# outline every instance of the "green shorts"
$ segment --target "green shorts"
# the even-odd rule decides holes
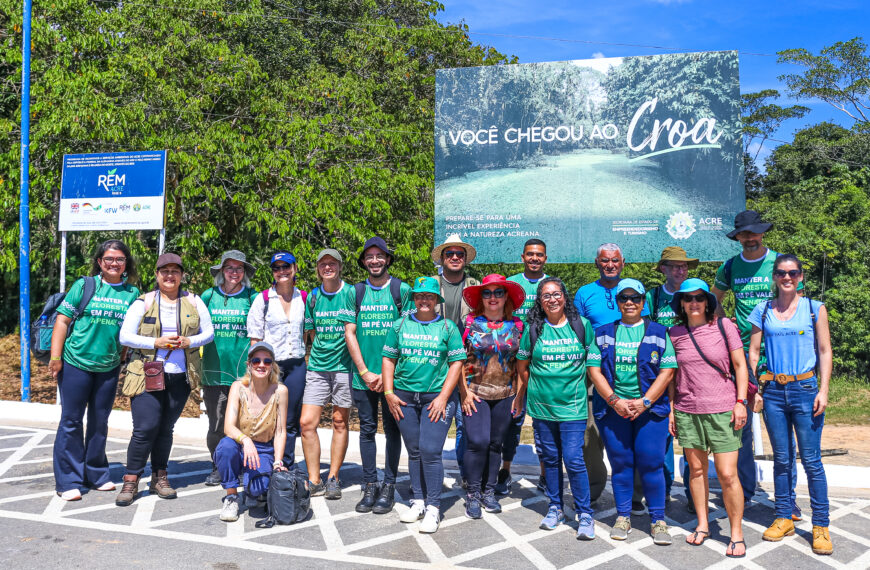
[[[739,450],[741,446],[742,429],[734,429],[730,420],[732,411],[712,414],[695,414],[675,410],[675,421],[678,441],[683,448],[696,449],[714,453],[725,453]]]

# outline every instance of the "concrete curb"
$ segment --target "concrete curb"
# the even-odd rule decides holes
[[[48,429],[55,429],[60,419],[61,407],[57,405],[8,401],[0,401],[0,422],[11,425]],[[828,486],[859,489],[870,489],[870,467],[825,464]],[[174,434],[175,441],[190,445],[205,445],[208,422],[206,415],[196,418],[180,418],[176,424]],[[133,427],[131,412],[115,410],[109,416],[109,436],[122,439],[130,437]],[[514,463],[522,472],[537,473],[538,460],[531,445],[521,445]],[[758,482],[773,484],[773,461],[757,460]],[[346,461],[359,463],[359,432],[350,431]],[[327,459],[331,441],[332,430],[319,428],[322,449],[321,456]],[[455,465],[454,440],[450,439],[445,443],[444,459]],[[382,454],[385,447],[385,437],[379,433],[376,437],[379,453],[379,462],[383,460]],[[807,485],[805,473],[798,468],[798,485]],[[710,459],[710,479],[716,479],[716,472]],[[301,458],[301,444],[297,439],[297,457]],[[679,454],[675,459],[675,465],[679,466],[683,459]],[[676,479],[681,480],[681,468],[677,467]],[[406,465],[407,455],[402,453],[402,464]],[[611,470],[605,454],[605,461],[609,474]]]

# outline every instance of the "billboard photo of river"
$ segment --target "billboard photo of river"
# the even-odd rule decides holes
[[[734,215],[745,208],[737,52],[712,52],[439,70],[436,77],[435,174],[435,244],[454,232],[476,247],[481,263],[515,262],[526,240],[535,236],[547,242],[549,262],[591,262],[600,243],[619,242],[630,261],[657,261],[662,248],[675,244],[685,248],[690,256],[717,261],[733,254],[734,244],[723,235],[733,227]]]

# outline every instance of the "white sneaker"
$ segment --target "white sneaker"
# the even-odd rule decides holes
[[[239,513],[238,494],[232,494],[224,497],[223,502],[223,506],[220,515],[220,520],[227,522],[236,522],[239,518]]]
[[[114,491],[116,488],[115,484],[111,481],[108,481],[95,489],[98,491],[104,491],[102,492]]]
[[[426,507],[425,515],[419,527],[419,532],[428,534],[435,533],[438,529],[440,521],[440,512],[438,508],[430,505]]]
[[[74,501],[81,500],[82,496],[79,489],[75,488],[76,489],[71,489],[57,494],[61,499],[65,501]]]
[[[425,504],[423,500],[412,500],[411,504],[409,509],[403,512],[400,516],[400,521],[404,523],[410,523],[415,522],[424,517]]]

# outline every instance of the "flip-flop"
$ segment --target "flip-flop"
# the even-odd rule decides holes
[[[706,540],[709,536],[709,531],[697,530],[688,535],[692,537],[692,542],[687,541],[687,543],[693,546],[701,546]],[[703,536],[701,542],[696,543],[697,537],[701,533]]]
[[[726,550],[726,557],[737,558],[741,558],[745,557],[746,553],[746,545],[744,540],[740,540],[738,541],[730,541],[728,548],[733,553],[728,554]],[[744,544],[744,553],[739,555],[733,554],[735,548],[737,544]]]

